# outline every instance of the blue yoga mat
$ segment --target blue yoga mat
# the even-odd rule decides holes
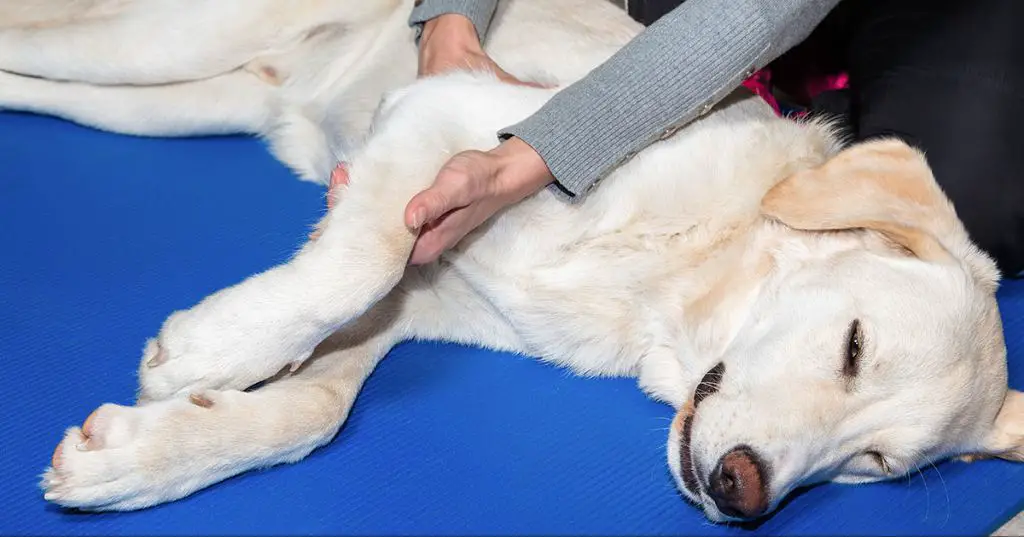
[[[998,461],[938,464],[901,481],[865,486],[821,485],[798,494],[776,515],[753,527],[712,526],[677,494],[664,464],[664,445],[672,409],[646,399],[629,379],[578,379],[562,369],[515,356],[448,344],[405,344],[397,347],[372,375],[338,438],[300,463],[244,474],[171,504],[133,513],[83,514],[64,511],[44,502],[36,483],[65,427],[78,424],[101,402],[131,403],[141,347],[171,311],[192,305],[207,294],[288,258],[323,211],[323,189],[296,180],[254,140],[242,137],[174,140],[141,139],[96,132],[50,118],[0,113],[0,383],[2,426],[0,458],[0,534],[8,535],[557,534],[589,535],[662,534],[823,534],[944,535],[989,533],[1024,505],[1024,466]],[[1000,291],[1011,359],[1011,385],[1024,389],[1024,284],[1009,283]]]

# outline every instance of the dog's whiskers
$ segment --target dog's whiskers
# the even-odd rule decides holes
[[[933,462],[929,460],[928,464],[935,470],[942,484],[946,500],[946,516],[943,525],[947,524],[951,515],[950,500],[949,494],[948,487],[942,475],[940,470]]]

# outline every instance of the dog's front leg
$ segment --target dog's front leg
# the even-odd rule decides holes
[[[210,296],[192,309],[174,314],[166,322],[159,336],[148,344],[140,371],[140,395],[143,400],[166,398],[182,392],[200,389],[242,389],[270,377],[286,366],[296,368],[309,357],[316,345],[346,323],[358,317],[390,291],[401,278],[415,237],[407,229],[378,230],[371,219],[342,226],[329,224],[321,238],[308,246],[292,261]]]
[[[140,370],[141,400],[161,399],[201,389],[242,389],[276,374],[285,367],[296,367],[309,357],[315,346],[345,324],[357,318],[389,292],[402,278],[416,235],[405,227],[403,216],[405,201],[434,176],[427,170],[401,172],[402,163],[378,162],[354,162],[351,169],[352,185],[328,216],[321,238],[308,244],[293,260],[212,295],[190,310],[175,313],[167,320],[159,336],[148,343]]]

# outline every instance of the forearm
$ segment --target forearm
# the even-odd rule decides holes
[[[415,29],[417,42],[421,36],[424,23],[441,15],[450,13],[463,15],[472,22],[480,42],[485,38],[496,8],[498,0],[419,0],[411,13],[409,24]]]
[[[574,199],[581,199],[606,175],[648,145],[696,119],[741,84],[745,78],[803,40],[839,0],[689,0],[649,28],[585,78],[561,91],[533,116],[500,132],[501,137],[517,136],[529,144],[544,158],[561,192]]]

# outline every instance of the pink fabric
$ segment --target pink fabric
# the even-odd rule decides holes
[[[763,99],[774,109],[777,114],[781,116],[782,112],[778,102],[772,93],[771,84],[771,71],[768,69],[763,69],[756,72],[750,77],[744,81],[742,85],[752,91]]]
[[[812,77],[805,81],[804,85],[807,95],[812,99],[821,93],[828,91],[838,90],[847,88],[849,84],[849,78],[847,73],[839,73],[837,74],[829,74],[818,77]]]
[[[810,75],[799,81],[802,97],[809,101],[823,92],[844,89],[849,86],[849,78],[846,72],[841,73],[818,75]],[[752,91],[766,101],[779,115],[783,115],[779,104],[773,93],[772,74],[769,67],[758,71],[741,84]]]

